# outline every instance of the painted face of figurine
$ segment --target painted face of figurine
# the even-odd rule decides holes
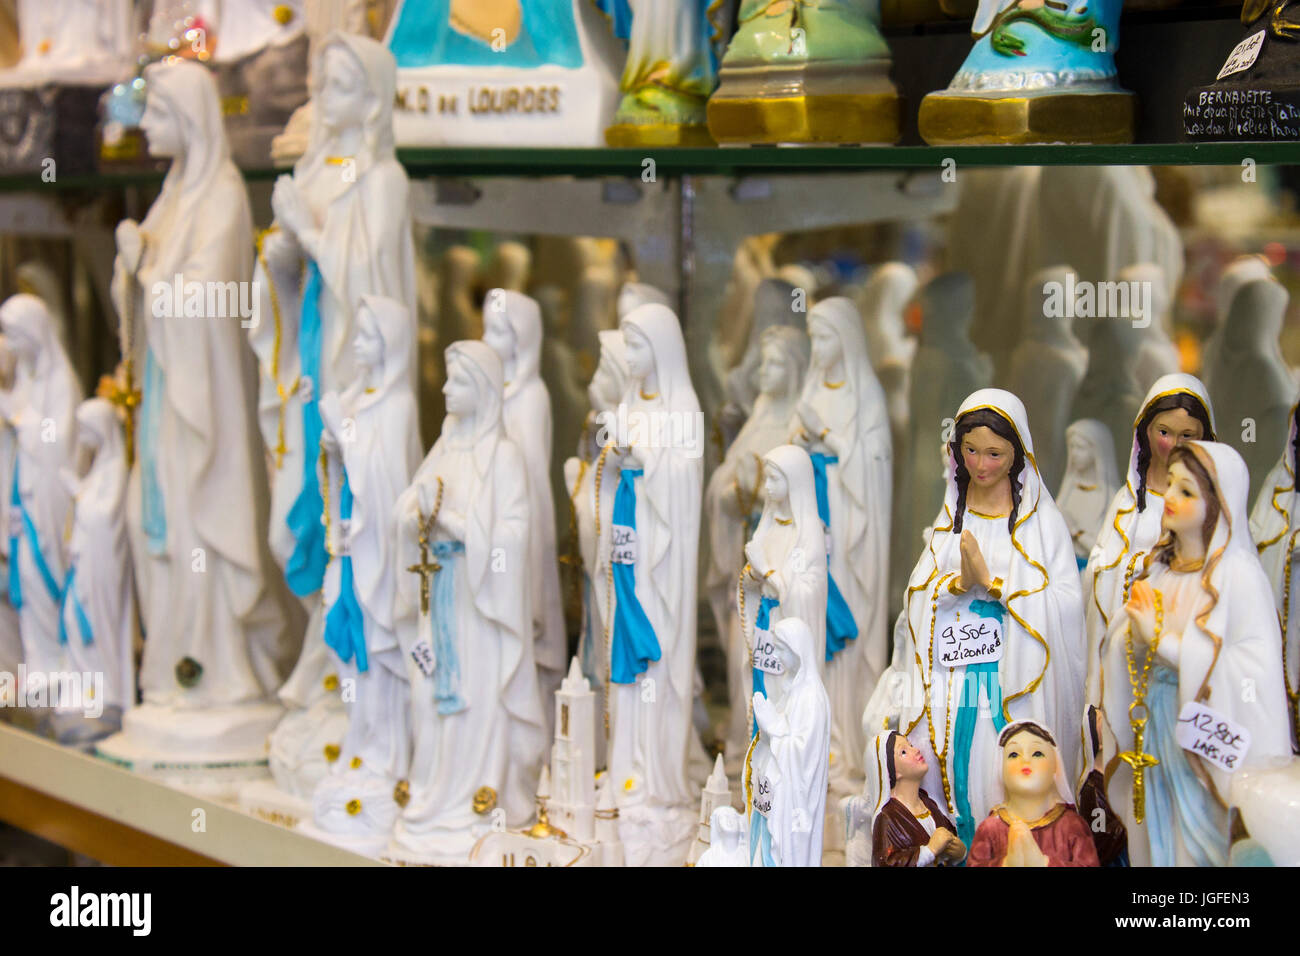
[[[474,411],[477,399],[472,373],[463,359],[458,358],[451,365],[448,371],[448,378],[443,387],[447,413],[460,416],[469,415]]]
[[[810,322],[809,331],[812,356],[817,363],[823,367],[829,367],[842,357],[842,348],[838,337],[827,323],[818,319],[814,319]]]
[[[922,752],[900,733],[896,738],[894,744],[894,767],[896,780],[923,780],[928,769],[927,762]]]
[[[504,308],[494,307],[494,303],[490,300],[485,305],[483,312],[484,330],[482,341],[495,351],[504,364],[513,360],[516,346],[514,332],[507,318]]]
[[[147,96],[145,110],[141,120],[141,128],[146,138],[148,152],[155,157],[174,157],[182,153],[183,149],[179,123],[168,103],[158,95]]]
[[[1147,437],[1153,459],[1163,464],[1167,462],[1170,451],[1182,440],[1199,440],[1204,437],[1201,423],[1183,408],[1176,408],[1156,415],[1147,429]]]
[[[635,381],[642,381],[654,372],[654,357],[650,343],[641,332],[634,328],[628,328],[623,332],[626,346],[626,359],[630,375]]]
[[[1169,467],[1169,484],[1165,495],[1161,529],[1182,537],[1184,533],[1194,535],[1199,534],[1205,522],[1206,504],[1200,486],[1195,477],[1181,461],[1177,461]]]
[[[775,503],[788,501],[789,487],[787,478],[773,463],[767,462],[765,470],[765,492],[768,500]]]
[[[363,124],[367,115],[368,95],[365,78],[360,66],[350,52],[340,45],[334,45],[326,51],[323,62],[325,75],[316,108],[320,109],[322,120],[326,127],[334,131]]]
[[[1051,744],[1027,730],[1022,730],[1009,739],[1003,749],[1003,782],[1008,796],[1041,796],[1050,792],[1055,786],[1056,756],[1055,748]]]
[[[358,311],[357,331],[353,341],[353,349],[355,361],[360,368],[368,370],[378,369],[381,365],[383,357],[383,342],[377,327],[376,321],[369,309],[363,307]]]
[[[1071,436],[1068,442],[1068,460],[1069,470],[1077,474],[1090,471],[1094,466],[1095,455],[1092,445],[1082,436],[1076,434]]]
[[[762,347],[758,378],[760,391],[766,395],[779,394],[785,390],[791,372],[785,352],[776,344],[770,343]]]
[[[983,488],[992,487],[1007,478],[1014,463],[1014,448],[1011,442],[1002,438],[986,426],[979,426],[966,433],[962,439],[963,462],[972,482]]]

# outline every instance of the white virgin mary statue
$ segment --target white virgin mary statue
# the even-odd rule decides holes
[[[66,466],[60,476],[74,503],[68,547],[68,566],[63,588],[59,635],[68,668],[79,673],[103,673],[102,720],[75,732],[77,739],[87,739],[119,726],[122,713],[135,703],[135,674],[133,645],[136,615],[133,578],[126,519],[127,475],[124,435],[115,407],[103,398],[92,398],[82,403],[76,411],[78,457],[89,456],[89,466],[83,475]]]
[[[617,427],[615,441],[624,450],[611,523],[611,563],[615,598],[610,641],[610,735],[609,770],[622,801],[656,810],[686,807],[686,839],[689,834],[696,793],[688,778],[688,755],[691,748],[696,636],[697,565],[702,487],[703,423],[699,403],[690,380],[684,342],[677,316],[666,306],[646,303],[621,320],[630,378],[617,418],[626,418],[626,428]]]
[[[821,866],[831,730],[830,702],[818,671],[819,653],[809,627],[801,619],[789,616],[775,625],[771,637],[786,672],[781,687],[770,699],[758,691],[752,696],[757,731],[745,762],[746,808],[750,818],[750,849],[753,866]]]
[[[996,388],[973,392],[958,409],[948,453],[945,498],[914,569],[895,629],[894,659],[864,719],[879,727],[881,714],[920,747],[930,768],[921,787],[938,801],[941,794],[967,847],[977,826],[1002,797],[997,735],[1009,724],[1024,720],[1065,727],[1078,725],[1082,714],[1084,659],[1083,612],[1079,574],[1067,525],[1040,477],[1024,407],[1013,394]],[[1000,633],[1001,649],[977,663],[946,665],[941,659],[950,639],[935,625],[957,617]],[[1078,739],[1072,733],[1060,742],[1066,769],[1075,775],[1079,766]],[[887,694],[892,699],[887,706],[876,707]]]
[[[807,315],[813,354],[801,397],[791,421],[792,440],[808,448],[816,475],[818,508],[827,531],[830,567],[826,627],[826,685],[832,704],[831,781],[837,795],[860,791],[866,743],[860,722],[867,697],[887,664],[888,563],[892,476],[890,427],[886,399],[867,354],[862,318],[849,298],[835,297],[818,302]]]
[[[410,316],[403,302],[378,296],[364,296],[358,307],[353,349],[358,378],[341,393],[331,392],[321,398],[323,463],[322,490],[328,497],[325,526],[332,554],[323,592],[325,606],[324,641],[341,663],[343,674],[355,681],[355,697],[349,710],[349,725],[334,772],[319,783],[313,795],[314,821],[323,829],[351,836],[388,834],[396,815],[393,786],[407,776],[410,754],[409,674],[397,636],[394,610],[398,585],[405,575],[398,551],[394,507],[419,461],[418,422],[414,390],[408,372],[414,346]]]
[[[537,302],[523,293],[499,288],[488,291],[483,308],[484,341],[501,357],[505,379],[503,421],[507,436],[523,452],[532,519],[529,560],[535,642],[535,661],[538,669],[542,699],[549,702],[564,675],[567,655],[567,638],[561,600],[556,541],[554,500],[551,485],[552,421],[550,395],[539,374],[542,338],[541,312]]]
[[[271,544],[292,592],[304,599],[321,589],[327,557],[320,518],[322,504],[315,463],[321,432],[320,395],[346,388],[357,374],[352,347],[360,298],[373,294],[395,299],[406,308],[409,322],[415,323],[415,270],[406,173],[396,158],[391,118],[396,79],[392,55],[376,40],[336,31],[321,46],[314,59],[312,130],[307,150],[290,175],[278,178],[271,199],[276,221],[260,241],[256,276],[261,296],[260,320],[249,336],[259,360],[259,421],[272,466]],[[415,350],[408,355],[410,382],[415,383]]]
[[[446,350],[447,381],[443,388],[448,412],[439,439],[396,504],[399,562],[410,571],[399,585],[396,612],[403,650],[411,661],[414,750],[408,800],[394,833],[395,853],[433,862],[465,862],[474,843],[503,812],[506,826],[520,826],[530,818],[546,740],[535,662],[531,608],[530,509],[524,453],[506,434],[503,418],[504,374],[499,356],[482,341],[456,342]]]
[[[1126,827],[1131,866],[1226,866],[1231,838],[1228,810],[1232,778],[1243,769],[1274,769],[1292,760],[1286,698],[1281,669],[1282,639],[1268,577],[1260,563],[1247,521],[1249,477],[1245,462],[1233,448],[1217,442],[1187,441],[1171,452],[1161,538],[1147,555],[1122,612],[1114,618],[1100,648],[1102,680],[1096,701],[1105,720],[1101,758],[1108,771],[1107,797]],[[1210,748],[1187,749],[1189,727],[1193,744],[1211,743],[1234,760],[1212,760]]]
[[[144,367],[128,512],[146,641],[140,677],[145,706],[124,718],[124,730],[164,733],[175,743],[173,708],[213,708],[264,702],[281,679],[275,661],[284,653],[286,613],[266,545],[264,470],[256,446],[252,387],[254,371],[237,315],[205,315],[201,296],[173,297],[173,282],[204,289],[248,282],[252,276],[252,222],[244,181],[229,157],[215,81],[202,65],[184,61],[146,68],[147,100],[142,125],[152,154],[173,158],[161,190],[142,225],[128,219],[119,224],[113,285],[115,304],[128,330],[140,320],[145,334],[135,341],[137,367]],[[278,716],[278,707],[240,711],[260,729],[247,735],[264,753],[262,724]],[[231,751],[233,728],[221,741],[194,722],[206,746]]]
[[[1066,429],[1066,453],[1065,471],[1057,496],[1058,505],[1069,526],[1080,570],[1084,568],[1102,529],[1106,511],[1117,489],[1118,478],[1112,436],[1106,425],[1097,419],[1078,419]]]
[[[1258,491],[1250,519],[1251,533],[1257,545],[1259,558],[1272,586],[1275,605],[1279,614],[1283,641],[1282,660],[1293,744],[1300,746],[1300,672],[1297,668],[1300,658],[1300,577],[1293,574],[1293,562],[1300,543],[1300,498],[1296,483],[1300,406],[1299,402],[1291,408],[1286,439],[1280,458]]]
[[[824,531],[818,514],[813,469],[808,454],[799,446],[779,445],[762,458],[766,499],[754,533],[742,551],[746,563],[733,590],[737,596],[726,629],[730,715],[726,737],[726,754],[732,758],[732,772],[738,771],[753,733],[753,717],[749,706],[752,694],[780,688],[786,678],[761,653],[776,622],[789,617],[798,618],[810,632],[818,674],[824,673],[827,578]]]
[[[13,471],[5,494],[8,504],[9,602],[18,612],[24,662],[29,672],[52,672],[60,669],[59,621],[66,562],[64,533],[72,496],[60,477],[60,469],[72,463],[75,450],[75,417],[82,390],[57,334],[45,303],[33,295],[17,294],[0,305],[0,325],[7,345],[17,358],[12,390],[0,393],[0,412],[13,435]]]

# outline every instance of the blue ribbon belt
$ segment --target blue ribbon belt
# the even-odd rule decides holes
[[[365,673],[368,669],[368,659],[364,634],[364,617],[355,592],[352,558],[349,552],[340,558],[340,587],[339,594],[327,613],[324,631],[324,640],[344,662],[350,661],[355,653],[357,670]],[[345,521],[352,519],[353,499],[345,468],[343,476],[339,505],[341,518]]]
[[[759,630],[770,630],[770,623],[771,611],[780,605],[776,598],[764,595],[761,599],[755,622],[755,637]],[[758,668],[753,667],[751,658],[752,684],[752,691],[763,694],[766,698],[765,672]],[[756,718],[751,732],[757,734],[758,728]]]
[[[15,461],[11,486],[10,507],[20,512],[23,529],[23,537],[27,542],[48,594],[57,606],[61,604],[62,593],[42,553],[36,528],[22,501],[19,489],[19,464]],[[23,598],[20,565],[20,537],[9,536],[9,601],[16,611],[23,607]]]
[[[70,600],[84,646],[90,646],[93,642],[93,630],[90,622],[75,592],[75,580],[76,568],[74,564],[69,570],[65,582],[60,609],[59,626],[59,641],[61,645],[66,645],[68,641],[66,622],[66,609]]]
[[[954,726],[954,793],[956,802],[958,835],[967,846],[971,845],[978,821],[972,815],[969,794],[969,758],[979,710],[979,691],[982,683],[987,689],[991,713],[995,731],[1000,734],[1007,724],[1003,714],[998,661],[989,661],[977,664],[966,665],[962,672],[952,671],[948,679],[961,681],[962,685]],[[971,603],[971,611],[986,617],[996,617],[1000,625],[1005,617],[1002,605],[995,601],[976,600]]]
[[[435,658],[435,698],[438,713],[444,715],[453,714],[465,709],[466,704],[460,694],[460,671],[456,645],[455,610],[455,581],[454,576],[457,556],[465,554],[464,543],[457,541],[438,541],[433,544],[434,559],[443,567],[435,574],[431,620]]]
[[[322,334],[319,300],[323,285],[320,269],[314,261],[309,260],[302,298],[299,350],[302,376],[311,378],[312,398],[302,404],[303,430],[303,477],[300,492],[290,508],[286,520],[295,540],[294,548],[286,564],[285,577],[290,590],[301,598],[321,590],[328,561],[322,518],[324,508],[317,472],[320,441],[323,428],[319,407]]]
[[[857,624],[850,609],[829,569],[830,557],[828,552],[826,635],[825,661],[830,662],[836,654],[844,649],[848,641],[856,639],[859,633]],[[813,452],[810,456],[813,465],[816,497],[819,517],[828,531],[831,527],[827,478],[827,465],[838,464],[838,457]]]
[[[645,672],[652,661],[659,661],[661,653],[660,645],[635,591],[635,564],[614,563],[612,569],[617,602],[611,640],[611,682],[623,684],[635,683],[637,675]],[[644,474],[644,469],[622,469],[615,496],[612,523],[636,529],[636,502],[635,479]]]
[[[154,556],[165,555],[167,526],[163,495],[157,469],[158,445],[164,396],[164,377],[162,368],[155,359],[152,350],[147,349],[137,438],[140,451],[142,511],[142,528],[147,538],[147,550]]]

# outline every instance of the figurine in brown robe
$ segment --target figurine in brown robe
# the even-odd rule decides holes
[[[956,835],[956,826],[920,786],[928,769],[924,755],[902,734],[892,731],[877,736],[871,743],[871,761],[874,765],[867,770],[877,783],[880,795],[872,829],[872,866],[905,866],[956,865],[966,854],[966,847]]]
[[[1072,866],[1099,866],[1097,851],[1087,824],[1070,803],[1060,758],[1054,739],[1048,730],[1033,722],[1025,721],[1006,726],[999,738],[1005,798],[978,827],[968,861],[969,866],[1055,867]]]

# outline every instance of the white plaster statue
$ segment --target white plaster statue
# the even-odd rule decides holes
[[[414,328],[404,302],[367,294],[356,309],[353,349],[357,378],[341,392],[327,392],[321,399],[322,492],[326,502],[324,525],[331,558],[324,583],[324,640],[342,666],[342,674],[356,683],[341,755],[331,774],[318,784],[312,796],[314,824],[322,829],[348,837],[387,838],[398,809],[392,788],[407,777],[411,748],[410,679],[406,657],[399,645],[395,609],[399,585],[408,575],[395,546],[398,530],[394,509],[419,461],[416,401],[409,372]]]
[[[695,864],[696,867],[749,867],[747,830],[744,819],[740,813],[730,806],[719,806],[714,809],[710,818],[710,846]]]
[[[727,371],[724,379],[725,403],[719,413],[719,422],[723,432],[724,447],[728,448],[752,411],[755,401],[762,390],[759,378],[763,337],[768,329],[779,326],[792,327],[805,334],[806,323],[802,312],[796,311],[795,287],[781,279],[768,278],[759,283],[754,295],[753,318],[749,340],[739,364]]]
[[[60,477],[74,504],[68,546],[68,571],[64,581],[59,633],[69,668],[80,673],[103,673],[102,717],[74,733],[79,741],[117,729],[124,711],[135,704],[135,667],[133,642],[136,628],[136,609],[126,518],[127,478],[124,437],[116,409],[106,399],[92,398],[77,408],[77,445],[91,459],[83,475],[65,466]]]
[[[1237,292],[1242,285],[1256,279],[1265,279],[1273,277],[1271,268],[1266,258],[1257,254],[1249,254],[1236,257],[1225,267],[1219,276],[1215,292],[1215,327],[1202,345],[1202,370],[1213,368],[1227,325],[1228,315]]]
[[[13,465],[4,494],[7,503],[9,570],[7,589],[10,604],[18,611],[24,662],[29,672],[58,670],[61,656],[59,621],[66,564],[65,527],[72,499],[59,471],[75,461],[76,411],[83,393],[68,358],[56,336],[56,328],[42,299],[19,293],[0,304],[0,329],[17,360],[11,390],[0,392],[0,412],[12,437]]]
[[[785,670],[780,689],[770,699],[757,691],[753,695],[754,718],[759,730],[746,758],[746,810],[750,817],[750,850],[754,866],[817,866],[821,864],[831,729],[831,705],[817,667],[819,657],[810,629],[801,619],[790,617],[775,624],[771,638]]]
[[[126,78],[131,68],[135,37],[133,5],[129,0],[19,0],[17,8],[22,57],[10,70],[0,72],[0,87],[27,86],[48,82],[92,84],[106,83]]]
[[[847,795],[860,790],[865,748],[860,719],[867,697],[887,663],[888,562],[892,469],[889,424],[884,394],[869,362],[861,316],[850,300],[836,296],[817,303],[807,317],[813,352],[802,395],[790,424],[793,440],[809,449],[816,477],[818,510],[827,529],[830,565],[826,630],[826,685],[832,704],[831,780],[836,795]]]
[[[1088,362],[1087,370],[1076,392],[1068,413],[1068,421],[1090,417],[1103,422],[1111,432],[1115,448],[1124,448],[1131,437],[1133,407],[1137,406],[1142,393],[1138,381],[1138,361],[1141,356],[1141,332],[1133,327],[1130,320],[1098,319],[1090,322],[1085,328]]]
[[[504,371],[496,352],[480,341],[463,341],[447,349],[446,417],[440,437],[397,504],[399,564],[408,569],[399,587],[396,614],[406,658],[429,661],[429,666],[411,664],[413,747],[409,799],[395,828],[392,851],[404,857],[434,861],[467,861],[473,844],[503,811],[506,826],[520,826],[530,817],[547,740],[534,660],[529,540],[531,520],[528,486],[519,479],[527,468],[523,451],[508,437],[503,419]]]
[[[1057,496],[1057,504],[1067,523],[1081,570],[1085,565],[1102,529],[1107,510],[1117,490],[1118,478],[1113,442],[1109,430],[1096,419],[1081,419],[1070,424],[1066,431],[1067,458],[1065,472]]]
[[[670,303],[669,297],[658,288],[647,283],[630,281],[625,283],[620,287],[616,303],[616,309],[617,317],[620,322],[639,306],[651,303],[669,307]]]
[[[911,576],[904,609],[895,626],[893,663],[863,719],[879,729],[886,718],[920,748],[929,767],[922,788],[953,815],[962,844],[970,847],[975,828],[1001,797],[997,755],[998,735],[1010,723],[1031,718],[1071,727],[1082,713],[1084,667],[1084,623],[1080,579],[1068,528],[1038,472],[1026,414],[1017,397],[1001,389],[983,389],[968,396],[956,413],[944,501]],[[936,628],[940,616],[969,611],[997,622],[1003,642],[1000,658],[949,667],[939,658],[946,638]],[[1062,755],[1072,775],[1079,767],[1078,739],[1062,741]]]
[[[1148,311],[1143,315],[1134,315],[1132,322],[1146,325],[1141,331],[1140,353],[1137,363],[1136,372],[1139,388],[1147,389],[1161,376],[1178,372],[1181,364],[1178,348],[1170,337],[1172,322],[1170,307],[1174,291],[1169,285],[1163,267],[1153,262],[1143,262],[1121,269],[1117,276],[1118,282],[1126,284],[1132,301],[1133,290],[1149,290],[1149,299],[1145,299],[1147,292],[1141,291]]]
[[[1065,468],[1065,434],[1075,393],[1083,379],[1088,361],[1088,352],[1071,333],[1071,320],[1068,313],[1052,314],[1055,310],[1048,308],[1049,288],[1068,289],[1077,278],[1068,266],[1053,266],[1033,274],[1024,285],[1024,320],[1022,338],[1011,355],[1009,389],[1022,400],[1040,438],[1037,457],[1040,470],[1049,488],[1058,486]]]
[[[1241,456],[1225,444],[1190,440],[1171,452],[1161,539],[1149,555],[1122,611],[1114,617],[1100,648],[1102,679],[1095,699],[1105,720],[1101,761],[1116,769],[1107,782],[1108,801],[1127,829],[1129,860],[1133,866],[1223,866],[1228,860],[1230,833],[1227,808],[1233,774],[1244,768],[1270,768],[1291,760],[1286,697],[1281,671],[1282,641],[1271,588],[1246,527],[1248,472]],[[1222,734],[1210,738],[1227,748],[1244,736],[1250,739],[1231,767],[1185,748],[1180,737],[1192,702],[1213,708],[1211,722]]]
[[[128,509],[133,560],[146,640],[139,680],[145,704],[125,714],[122,733],[99,748],[123,759],[146,752],[182,753],[191,762],[207,754],[225,764],[264,760],[265,738],[281,711],[267,700],[281,679],[276,663],[294,641],[286,631],[287,611],[267,546],[265,473],[254,442],[253,361],[231,302],[210,312],[215,284],[249,283],[253,273],[252,221],[244,181],[229,157],[215,82],[204,66],[184,61],[147,67],[148,96],[142,125],[151,154],[172,159],[160,193],[141,225],[127,219],[118,225],[113,294],[119,317],[131,332],[129,356],[143,373]],[[183,282],[184,300],[172,288]]]
[[[611,575],[614,595],[610,633],[610,723],[609,766],[620,801],[620,832],[630,863],[669,862],[674,866],[685,860],[693,830],[696,788],[688,778],[689,757],[700,745],[691,722],[695,685],[697,567],[702,489],[703,418],[688,370],[685,346],[677,316],[666,306],[646,303],[621,319],[630,381],[618,411],[628,424],[615,429],[621,456],[611,524]]]
[[[915,271],[904,262],[884,262],[873,270],[856,300],[864,319],[868,352],[886,395],[896,455],[906,440],[909,417],[908,401],[911,365],[918,346],[917,341],[907,335],[904,317],[905,309],[920,286]]]
[[[502,414],[506,435],[523,453],[530,500],[529,565],[532,590],[531,606],[535,639],[534,660],[539,672],[541,699],[549,702],[563,677],[567,662],[567,636],[563,614],[557,555],[554,499],[551,486],[552,424],[550,396],[539,374],[542,339],[541,313],[536,301],[523,293],[499,288],[488,291],[483,308],[484,340],[502,360],[505,388]]]
[[[1296,388],[1296,379],[1284,360],[1279,343],[1289,299],[1286,287],[1272,277],[1252,279],[1237,285],[1212,364],[1206,367],[1206,385],[1215,397],[1223,429],[1222,437],[1240,453],[1248,465],[1252,488],[1259,489],[1274,461],[1274,450],[1281,445],[1286,428],[1285,415],[1291,406]]]

